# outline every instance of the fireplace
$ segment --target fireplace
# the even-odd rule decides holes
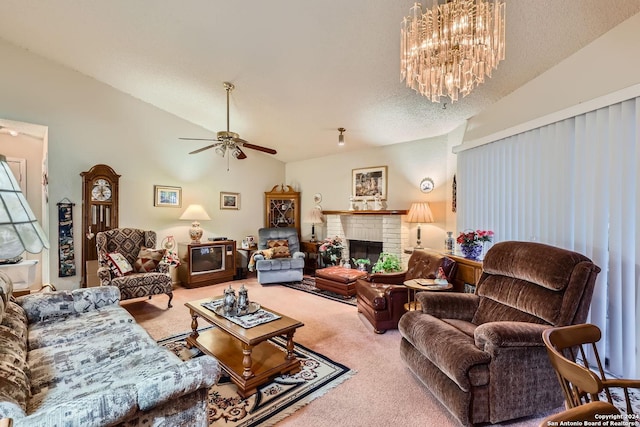
[[[402,220],[402,214],[377,213],[359,214],[348,211],[329,211],[325,213],[326,236],[339,236],[344,241],[343,259],[351,262],[352,258],[367,258],[350,252],[350,241],[362,241],[377,244],[382,244],[382,251],[392,253],[400,257],[405,265],[409,255],[403,252],[402,247],[408,245],[409,237],[408,228]],[[380,250],[379,249],[373,257],[368,257],[373,265],[377,261]]]
[[[367,266],[367,269],[370,274],[373,265],[378,260],[379,256],[383,249],[383,242],[356,240],[349,239],[349,254],[351,263],[353,268],[357,267],[353,263],[353,259],[370,259],[371,264]]]

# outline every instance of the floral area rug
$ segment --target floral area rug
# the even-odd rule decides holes
[[[282,285],[290,288],[299,290],[336,301],[347,304],[355,306],[357,305],[357,301],[355,296],[349,297],[347,298],[343,296],[330,291],[323,290],[319,289],[315,286],[315,277],[304,277],[302,282],[284,283]]]
[[[321,396],[356,373],[343,365],[333,361],[299,344],[295,344],[294,351],[301,364],[301,370],[296,374],[278,376],[258,389],[257,393],[244,399],[237,394],[237,388],[224,373],[216,385],[210,388],[208,398],[209,426],[214,427],[222,426],[229,427],[271,426],[320,396]],[[171,350],[183,360],[203,355],[197,348],[188,349],[185,339],[190,332],[158,340],[158,343]],[[268,341],[283,350],[283,357],[286,350],[286,340],[280,337],[274,337]]]

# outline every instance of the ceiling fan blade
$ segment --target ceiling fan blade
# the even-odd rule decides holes
[[[205,141],[217,141],[217,139],[215,138],[189,138],[181,137],[178,139],[183,140],[188,140]]]
[[[220,145],[220,143],[215,143],[217,144],[212,144],[196,150],[191,152],[188,153],[190,154],[195,154],[206,150],[214,147],[218,145]]]
[[[242,144],[242,146],[247,148],[252,149],[270,154],[277,154],[277,151],[273,149],[253,144],[249,143],[246,141],[239,138],[235,138],[234,141],[235,142]]]

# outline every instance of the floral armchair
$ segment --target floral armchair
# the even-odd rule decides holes
[[[165,249],[154,249],[156,244],[156,232],[130,228],[119,228],[97,233],[96,238],[99,267],[97,273],[101,286],[117,286],[120,290],[122,300],[148,296],[150,300],[152,295],[165,294],[169,295],[168,308],[172,308],[171,301],[173,297],[172,282],[169,272],[169,264],[163,261],[166,251]]]

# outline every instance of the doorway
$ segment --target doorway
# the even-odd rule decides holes
[[[15,175],[17,170],[22,176],[16,176],[26,199],[48,238],[52,244],[49,224],[48,175],[48,127],[36,124],[0,119],[0,154],[16,162],[10,162],[10,166]],[[39,254],[33,254],[25,253],[25,259],[37,260],[34,288],[39,288],[41,284],[50,283],[50,249],[45,249]]]

